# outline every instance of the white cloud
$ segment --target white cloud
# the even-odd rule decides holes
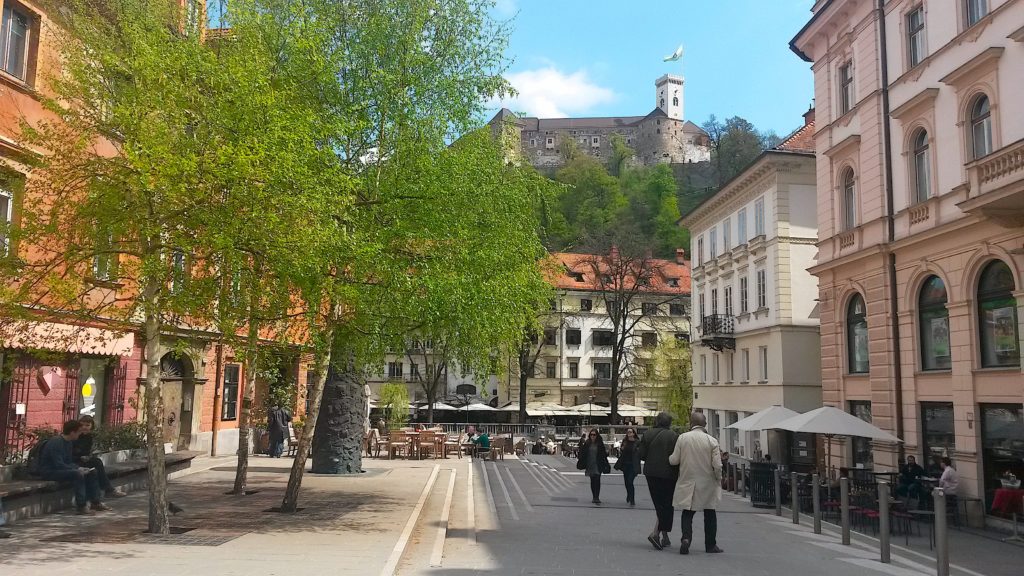
[[[506,107],[515,112],[524,112],[530,115],[545,118],[567,117],[588,112],[596,106],[614,101],[616,96],[612,90],[594,83],[588,76],[587,71],[581,70],[567,74],[552,66],[542,68],[507,74],[506,78],[518,92],[515,96],[492,102],[494,107]]]

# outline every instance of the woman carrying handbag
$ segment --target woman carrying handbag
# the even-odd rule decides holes
[[[602,438],[596,429],[591,429],[586,440],[580,448],[577,469],[584,470],[586,475],[590,478],[591,490],[594,504],[600,504],[601,475],[611,472],[607,451]]]

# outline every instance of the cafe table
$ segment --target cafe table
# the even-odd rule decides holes
[[[1024,538],[1019,535],[1017,527],[1018,515],[1024,515],[1024,489],[1016,488],[1000,488],[995,491],[991,511],[1012,516],[1013,532],[1012,536],[1003,541],[1024,542]]]

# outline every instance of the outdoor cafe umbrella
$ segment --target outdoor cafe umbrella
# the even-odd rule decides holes
[[[458,409],[453,406],[449,405],[442,402],[436,402],[432,405],[433,411],[454,411]],[[425,405],[420,408],[422,410],[426,410],[432,406],[428,405]]]
[[[853,415],[831,406],[824,406],[809,412],[795,416],[781,422],[776,423],[772,428],[801,433],[808,433],[821,434],[830,439],[834,436],[860,437],[875,440],[894,442],[902,442],[899,438]],[[831,459],[831,442],[829,442],[826,466]]]
[[[620,404],[618,408],[618,415],[620,416],[633,418],[636,417],[652,417],[658,415],[656,410],[649,409],[628,404]]]
[[[777,424],[799,415],[799,413],[779,405],[774,405],[769,407],[744,418],[726,427],[727,428],[747,432],[771,429]]]

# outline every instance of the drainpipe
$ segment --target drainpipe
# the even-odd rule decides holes
[[[890,320],[892,327],[893,369],[895,400],[896,436],[903,440],[904,434],[902,372],[899,317],[899,298],[897,284],[896,257],[891,250],[891,245],[895,240],[895,221],[890,106],[885,10],[885,0],[877,0],[877,8],[879,23],[879,39],[881,71],[882,125],[883,134],[884,164],[888,241],[890,245],[888,256],[888,265],[890,308]],[[904,444],[897,443],[898,459],[904,459]]]
[[[219,423],[219,409],[222,400],[221,396],[223,349],[223,343],[218,343],[216,351],[216,366],[214,396],[213,405],[212,424],[211,450],[210,455],[214,457],[217,453]]]

